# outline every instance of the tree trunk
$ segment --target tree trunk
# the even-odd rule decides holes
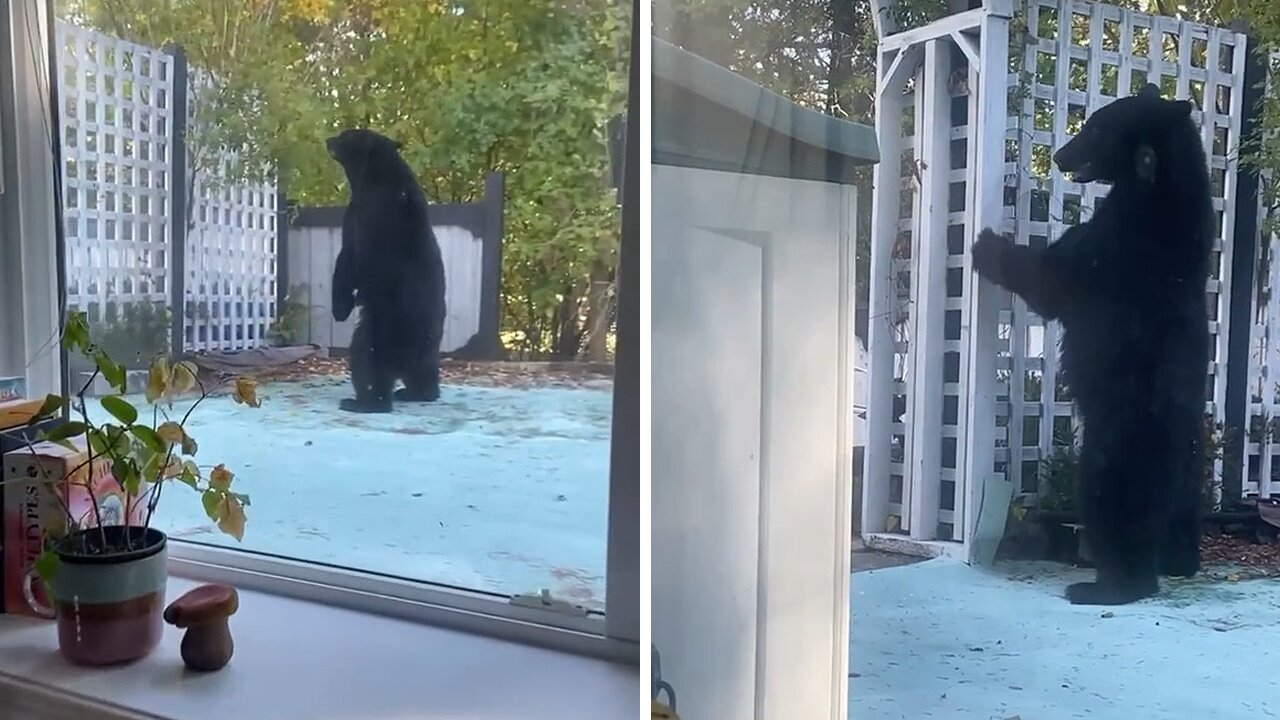
[[[586,339],[581,359],[595,363],[607,363],[607,342],[611,327],[610,322],[613,284],[610,278],[612,272],[601,262],[596,262],[592,269],[588,292],[587,320],[585,329]]]
[[[582,329],[579,324],[581,294],[575,286],[565,287],[563,299],[556,309],[553,318],[554,341],[550,349],[552,360],[572,360],[577,357],[582,339]]]

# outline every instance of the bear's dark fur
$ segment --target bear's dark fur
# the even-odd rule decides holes
[[[395,382],[403,379],[405,387],[394,392],[396,401],[436,401],[439,396],[439,353],[445,315],[445,273],[441,252],[430,223],[425,195],[399,152],[399,143],[367,129],[350,129],[326,141],[328,152],[344,169],[350,188],[350,200],[344,215],[341,247],[333,272],[332,312],[335,319],[344,322],[358,304],[362,312],[352,336],[349,361],[355,398],[341,400],[341,409],[356,412],[390,412]]]
[[[1205,292],[1215,229],[1206,159],[1190,102],[1164,100],[1152,84],[1135,96],[1119,99],[1093,113],[1077,136],[1054,153],[1054,163],[1078,182],[1107,182],[1113,186],[1090,220],[1067,231],[1059,240],[1041,249],[1015,245],[986,228],[972,250],[975,270],[1024,299],[1031,311],[1062,323],[1062,367],[1083,419],[1079,507],[1096,563],[1096,581],[1068,586],[1067,599],[1076,604],[1124,604],[1158,592],[1158,574],[1190,576],[1199,570],[1200,514],[1203,473],[1203,437],[1210,342]]]

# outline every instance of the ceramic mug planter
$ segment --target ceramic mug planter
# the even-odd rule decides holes
[[[167,537],[159,529],[147,528],[139,549],[121,553],[88,555],[66,550],[75,547],[75,535],[71,536],[56,549],[61,564],[45,584],[46,604],[35,597],[34,584],[38,582],[34,570],[28,573],[23,584],[24,598],[36,613],[56,620],[60,652],[72,664],[98,666],[123,664],[139,660],[152,652],[161,640],[167,571]],[[117,525],[103,528],[110,546],[117,546],[125,528]],[[76,533],[99,533],[97,528]]]

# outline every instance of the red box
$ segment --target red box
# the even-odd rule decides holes
[[[67,530],[66,513],[58,497],[62,497],[82,527],[95,527],[93,505],[86,483],[90,475],[89,456],[82,437],[72,442],[80,448],[74,451],[55,443],[44,442],[4,454],[3,566],[4,612],[34,616],[23,596],[23,578],[42,552],[44,536],[62,536]],[[104,525],[118,525],[124,522],[126,500],[125,493],[112,474],[110,458],[102,456],[94,459],[92,471],[94,494],[97,498]],[[133,498],[128,514],[130,525],[140,525],[145,521],[148,486],[144,484],[140,498]],[[34,589],[37,599],[45,601],[40,583]]]

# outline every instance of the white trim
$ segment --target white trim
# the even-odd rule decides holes
[[[255,555],[234,550],[171,541],[169,565],[171,575],[200,581],[226,583],[242,588],[373,614],[393,617],[621,663],[636,664],[639,660],[639,646],[636,642],[606,638],[604,618],[600,615],[577,617],[508,604],[497,597],[363,572],[322,566],[301,561]]]
[[[871,229],[871,260],[869,297],[867,414],[864,460],[861,529],[864,534],[887,530],[887,517],[890,506],[889,478],[891,470],[890,450],[893,433],[894,338],[893,325],[897,293],[893,275],[893,249],[898,233],[898,218],[902,187],[900,165],[905,143],[901,132],[903,108],[902,84],[905,80],[900,52],[892,61],[887,53],[880,52],[877,64],[876,125],[881,161],[874,166]]]
[[[28,720],[164,720],[158,716],[140,713],[63,690],[55,690],[9,673],[0,672],[0,697],[4,698],[5,714],[1,717]]]
[[[948,36],[953,32],[961,32],[977,29],[991,12],[984,8],[976,8],[942,18],[932,23],[885,37],[881,40],[880,47],[881,52],[890,50],[909,47],[931,39]]]
[[[920,540],[893,533],[866,533],[863,538],[867,548],[897,554],[924,558],[947,557],[963,561],[965,557],[965,545],[959,542],[939,540]]]
[[[17,245],[17,255],[6,249],[6,258],[17,262],[3,265],[13,275],[0,281],[0,297],[6,306],[19,309],[0,326],[13,346],[4,361],[25,369],[29,396],[61,391],[60,347],[56,341],[59,326],[53,172],[52,133],[46,16],[48,0],[28,0],[5,4],[4,58],[0,63],[0,74],[4,74],[3,119],[13,121],[0,124],[4,139],[5,177],[13,178],[0,201],[3,224],[0,233]]]
[[[853,526],[853,495],[854,487],[853,466],[856,406],[854,402],[859,345],[855,330],[855,291],[858,215],[857,188],[847,186],[843,192],[844,247],[840,259],[840,320],[843,350],[840,355],[837,400],[840,416],[837,426],[837,479],[833,501],[835,517],[835,594],[833,607],[832,718],[845,717],[848,709],[848,679],[850,640],[850,581],[852,559],[848,549]]]
[[[214,720],[225,715],[218,706],[247,709],[247,716],[277,720],[331,718],[465,717],[474,720],[570,720],[625,720],[639,715],[641,682],[636,668],[563,652],[253,591],[241,590],[239,610],[230,622],[236,650],[228,668],[218,673],[193,675],[182,670],[183,631],[167,627],[157,647],[142,660],[108,671],[80,669],[57,658],[55,629],[48,622],[13,616],[0,617],[0,652],[4,675],[69,698],[44,700],[38,692],[26,693],[37,708],[9,714],[13,704],[0,677],[0,718],[55,720],[110,717]],[[176,597],[199,585],[194,581],[170,577],[166,595]]]
[[[946,283],[948,244],[951,127],[948,82],[951,72],[951,43],[948,36],[926,41],[922,83],[918,87],[916,108],[920,172],[918,241],[913,259],[917,263],[911,285],[912,296],[910,361],[914,383],[909,401],[912,407],[910,466],[907,472],[910,484],[909,531],[912,539],[935,539],[940,518],[944,376]]]
[[[993,473],[995,398],[996,391],[995,354],[999,308],[999,290],[988,281],[970,282],[971,295],[967,298],[968,329],[961,332],[970,359],[967,371],[968,392],[965,423],[967,434],[960,446],[959,467],[963,468],[963,495],[957,495],[957,505],[964,503],[964,526],[963,543],[966,560],[973,563],[986,538],[981,533],[984,495],[996,496],[1008,483],[1004,475]],[[974,166],[970,171],[974,189],[975,205],[969,211],[966,239],[970,246],[983,228],[1001,229],[1003,222],[1004,144],[1007,122],[1007,87],[996,81],[1007,70],[1009,19],[992,15],[984,18],[982,25],[979,76],[983,79],[978,94],[977,128],[970,128],[971,137],[980,139]],[[990,515],[1004,516],[1007,508],[992,500],[993,507],[985,508]]]

